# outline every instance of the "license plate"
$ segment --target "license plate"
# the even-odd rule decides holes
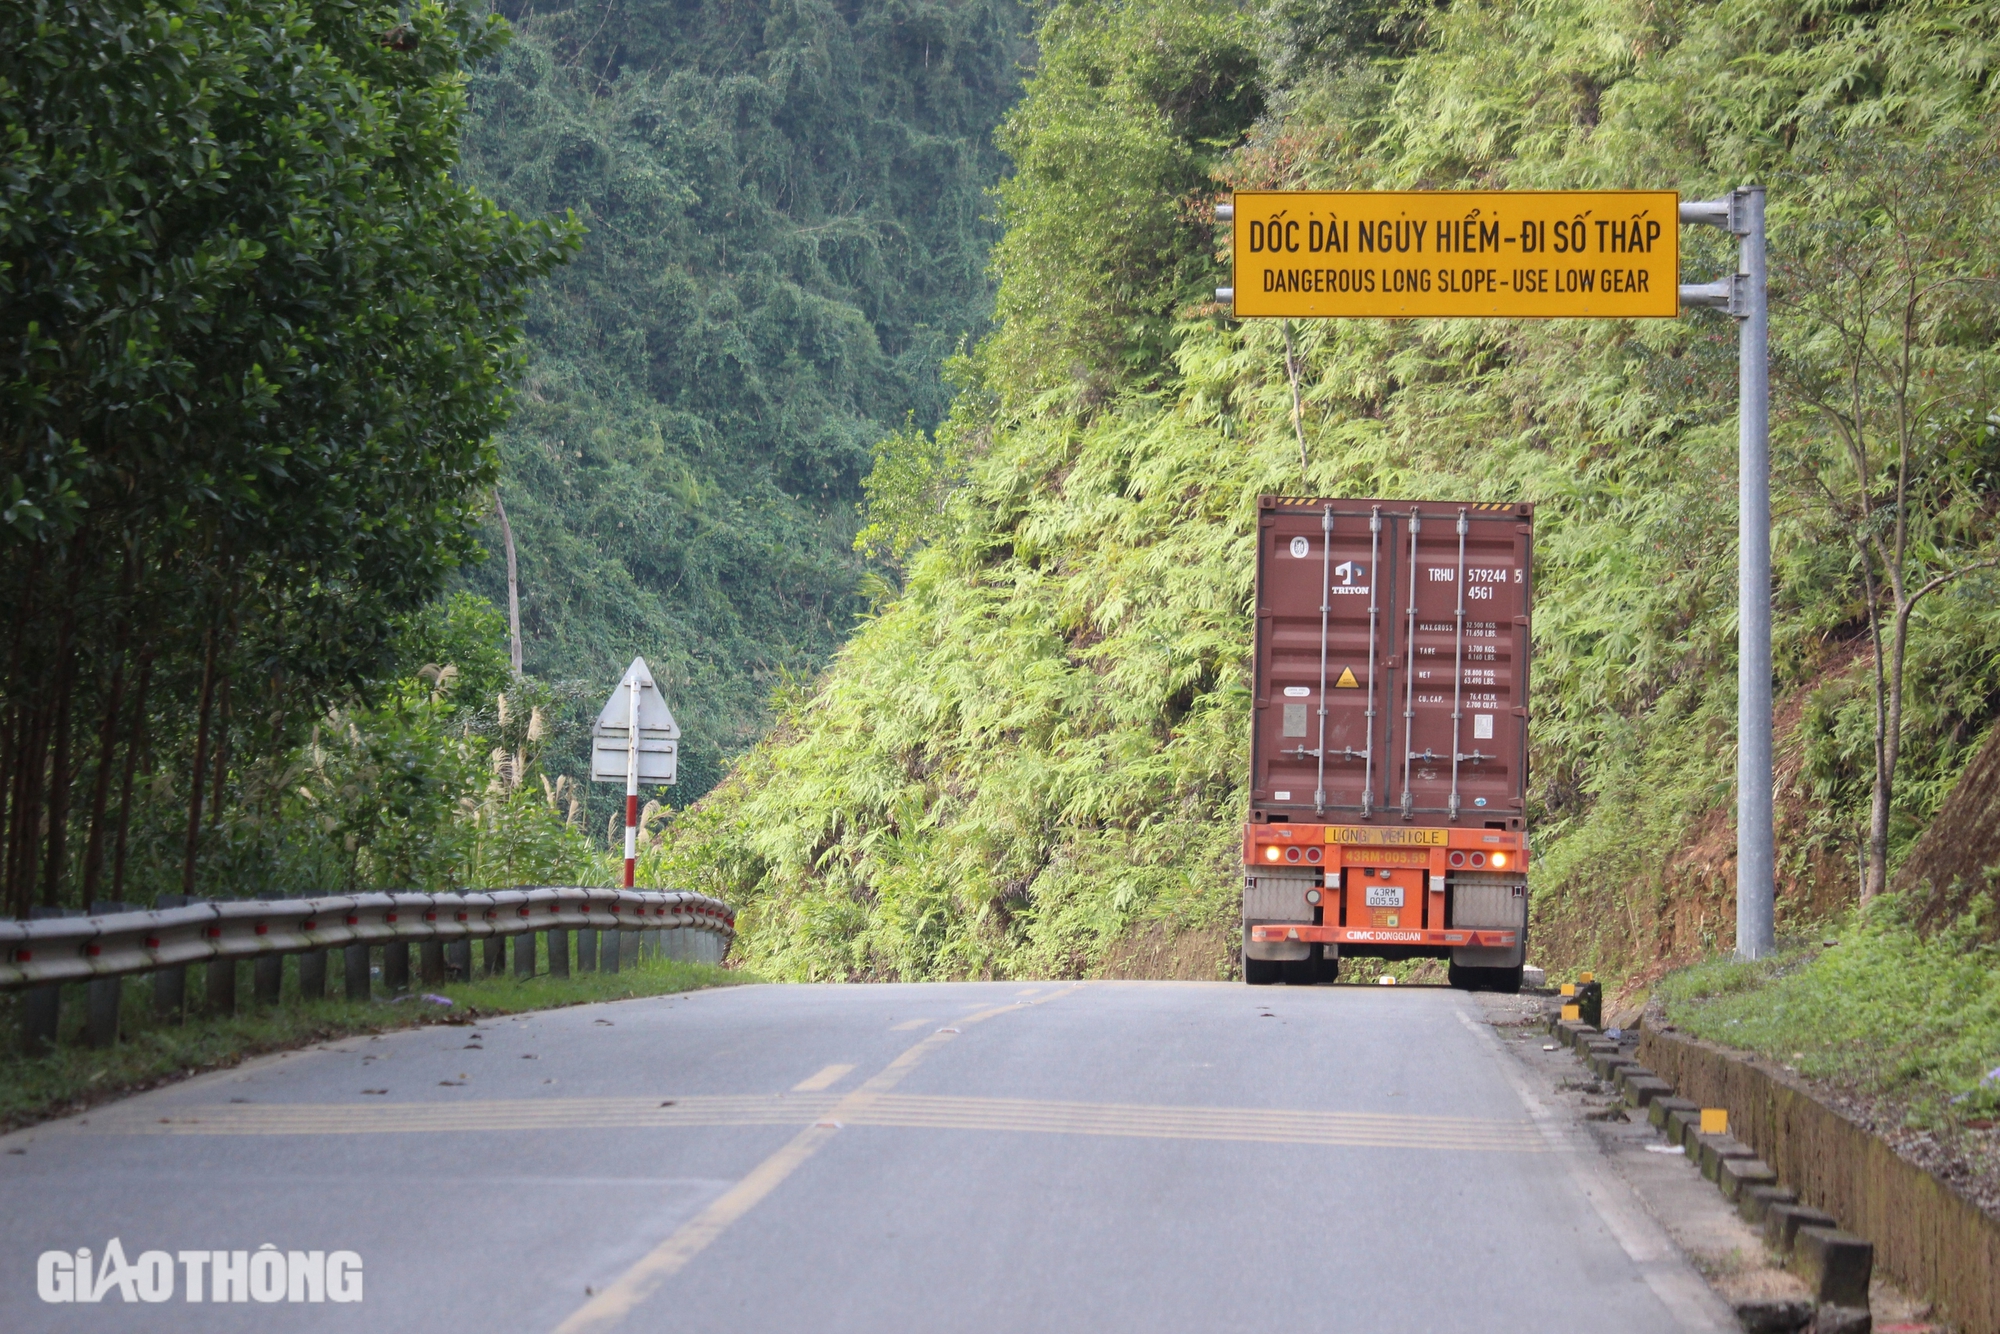
[[[1366,888],[1365,902],[1368,908],[1400,908],[1404,906],[1404,889],[1400,887],[1371,887]]]

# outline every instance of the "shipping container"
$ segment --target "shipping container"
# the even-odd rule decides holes
[[[1454,984],[1518,989],[1526,942],[1526,776],[1532,589],[1532,505],[1424,501],[1297,499],[1260,498],[1255,589],[1254,695],[1249,814],[1244,840],[1243,952],[1246,981],[1311,982],[1331,978],[1341,957],[1446,958]]]

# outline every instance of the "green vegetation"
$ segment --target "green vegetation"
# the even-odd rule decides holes
[[[525,666],[542,680],[587,682],[551,721],[590,718],[635,652],[645,655],[683,725],[680,785],[661,794],[680,805],[701,795],[768,726],[772,691],[821,671],[863,607],[864,565],[851,548],[872,446],[907,422],[934,427],[949,400],[939,365],[988,324],[993,294],[985,270],[995,229],[986,192],[1002,172],[991,130],[1018,92],[1026,16],[1014,0],[867,0],[849,5],[561,0],[503,6],[518,26],[515,43],[471,79],[465,177],[525,217],[575,212],[588,229],[577,260],[531,293],[527,312],[531,355],[515,418],[500,435],[503,495],[518,546]],[[486,528],[492,559],[470,573],[470,586],[503,607],[507,590],[497,525]],[[580,729],[547,757],[551,773],[584,774]],[[600,834],[621,793],[605,787],[585,824]]]
[[[1754,964],[1719,958],[1669,976],[1654,991],[1672,1022],[1694,1035],[1770,1057],[1804,1074],[1884,1098],[1912,1124],[1931,1125],[1994,1117],[2000,1102],[2000,951],[1971,916],[1926,940],[1912,927],[1900,895],[1878,897],[1844,921],[1829,925],[1826,941],[1801,944]]]
[[[0,433],[0,564],[18,611],[0,651],[0,891],[13,914],[191,895],[283,894],[603,879],[586,744],[602,696],[635,650],[647,654],[685,724],[680,801],[700,794],[762,729],[772,689],[820,669],[863,605],[856,505],[876,441],[937,422],[948,400],[939,365],[987,322],[993,124],[1018,91],[1025,17],[1012,0],[834,6],[569,4],[497,14],[464,0],[404,7],[297,0],[45,0],[0,17],[0,277],[9,363]],[[527,675],[508,669],[498,537],[495,484],[511,510],[525,589]]]
[[[162,1024],[153,1013],[148,979],[129,979],[124,986],[119,1045],[96,1051],[79,1045],[84,1005],[64,1003],[69,1019],[62,1045],[50,1055],[14,1057],[0,1063],[0,1132],[73,1112],[120,1095],[207,1070],[231,1066],[248,1057],[358,1034],[380,1033],[423,1024],[462,1024],[489,1016],[674,993],[705,987],[757,981],[748,973],[665,959],[645,959],[614,974],[586,972],[562,980],[542,973],[530,980],[506,977],[442,984],[429,993],[452,1000],[448,1008],[414,995],[362,1004],[338,1000],[300,1001],[295,977],[288,975],[285,997],[278,1006],[247,1010],[229,1018],[190,1017],[184,1023]],[[0,997],[0,1023],[11,1028],[16,997]],[[190,1005],[199,1006],[200,969],[190,969]],[[249,996],[249,964],[239,966],[238,996]]]
[[[315,824],[291,818],[303,745],[329,784],[372,788],[387,804],[367,828],[351,811],[317,820],[335,859],[387,848],[463,777],[438,775],[439,751],[419,738],[435,712],[404,689],[423,663],[398,660],[444,612],[432,605],[456,567],[477,551],[474,526],[496,466],[490,436],[506,415],[526,286],[558,266],[575,241],[566,222],[523,222],[452,179],[464,117],[464,72],[501,48],[505,26],[468,0],[409,5],[314,0],[33,0],[0,11],[0,358],[0,579],[13,610],[0,656],[0,893],[12,915],[156,892],[274,888]],[[393,858],[378,874],[414,870]]]
[[[777,730],[648,857],[650,880],[705,889],[738,904],[744,956],[779,977],[917,977],[1086,973],[1135,930],[1232,921],[1245,754],[1251,533],[1259,492],[1536,502],[1535,953],[1615,974],[1729,944],[1734,671],[1735,332],[1708,311],[1665,322],[1327,322],[1298,330],[1309,460],[1302,476],[1279,330],[1208,306],[1211,198],[1233,186],[1671,186],[1699,198],[1755,178],[1772,189],[1783,924],[1822,919],[1851,903],[1864,866],[1877,750],[1870,628],[1893,637],[1888,561],[1911,589],[1992,556],[2000,439],[1990,372],[1999,255],[1989,78],[2000,36],[1976,6],[1926,1],[1850,8],[1744,0],[1636,10],[1585,0],[1530,6],[1465,1],[1391,22],[1354,10],[1338,33],[1284,5],[1257,12],[1204,0],[1138,0],[1115,7],[1057,3],[1043,17],[1040,65],[1000,135],[1017,168],[1003,189],[998,330],[966,360],[952,412],[926,445],[907,436],[884,451],[884,525],[904,578],[816,684],[788,692]],[[1979,570],[1945,581],[1910,613],[1900,748],[1884,837],[1892,866],[1940,800],[2000,705],[2000,597]],[[1732,263],[1724,238],[1687,232],[1685,267],[1697,279]]]

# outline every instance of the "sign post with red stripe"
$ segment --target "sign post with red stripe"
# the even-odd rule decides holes
[[[639,791],[641,784],[675,784],[677,775],[678,726],[642,658],[635,658],[601,713],[593,734],[592,781],[625,783],[624,885],[634,887],[639,817]]]

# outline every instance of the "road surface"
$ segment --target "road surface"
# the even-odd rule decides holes
[[[1261,988],[1195,983],[746,986],[345,1041],[220,1072],[7,1138],[0,1159],[0,1329],[15,1331],[857,1331],[1464,1331],[1728,1329],[1734,1322],[1578,1133],[1540,1101],[1469,996],[1427,988]],[[166,1300],[147,1303],[141,1252],[248,1252],[267,1244],[282,1252],[351,1252],[360,1260],[360,1301],[187,1301],[188,1269],[176,1259]],[[44,1302],[36,1284],[40,1253],[90,1247],[93,1287],[115,1236],[136,1277],[89,1305]],[[271,1259],[243,1287],[269,1298],[286,1269]]]

